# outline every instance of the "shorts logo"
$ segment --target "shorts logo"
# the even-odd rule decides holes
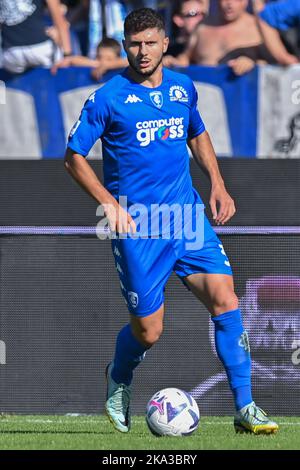
[[[159,91],[155,91],[150,93],[150,98],[153,104],[160,109],[163,105],[163,96],[161,92]]]
[[[133,308],[136,308],[138,304],[138,294],[136,292],[130,291],[128,293],[128,299],[130,303]]]
[[[188,95],[186,91],[183,87],[178,85],[175,85],[170,88],[169,93],[170,101],[188,102]]]

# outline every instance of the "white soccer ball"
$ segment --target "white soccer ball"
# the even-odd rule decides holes
[[[146,421],[149,428],[152,433],[157,436],[186,436],[192,434],[197,428],[199,423],[200,417],[199,409],[197,404],[193,397],[188,392],[175,388],[166,388],[155,393],[149,401],[147,405],[146,414]]]

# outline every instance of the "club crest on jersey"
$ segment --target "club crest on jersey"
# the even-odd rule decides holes
[[[136,308],[138,304],[138,294],[136,292],[130,291],[128,293],[128,299],[130,303],[133,308]]]
[[[159,91],[154,91],[150,93],[150,98],[152,102],[156,107],[161,108],[163,105],[163,96],[161,92]]]
[[[186,90],[181,86],[177,85],[175,85],[170,88],[169,93],[170,101],[188,102],[188,94]]]

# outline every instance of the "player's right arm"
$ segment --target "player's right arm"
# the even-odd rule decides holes
[[[68,147],[65,154],[65,167],[68,172],[81,187],[94,199],[103,206],[105,214],[109,222],[110,229],[119,233],[135,232],[135,224],[129,213],[124,210],[113,196],[102,184],[88,162],[85,158],[96,141],[106,130],[109,126],[110,110],[107,102],[100,98],[99,103],[94,92],[86,102],[79,119],[71,131],[68,142]]]
[[[130,215],[130,214],[123,209],[109,191],[106,190],[89,164],[83,156],[75,152],[68,147],[65,156],[65,167],[67,171],[80,186],[93,198],[100,204],[103,206],[105,214],[109,222],[110,229],[119,233],[135,232],[135,224]]]

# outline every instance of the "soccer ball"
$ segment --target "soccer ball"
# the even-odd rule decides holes
[[[198,427],[200,416],[199,410],[196,402],[190,394],[182,390],[175,388],[166,388],[155,393],[149,401],[147,405],[146,414],[146,422],[151,432],[157,436],[186,436],[192,434]]]

